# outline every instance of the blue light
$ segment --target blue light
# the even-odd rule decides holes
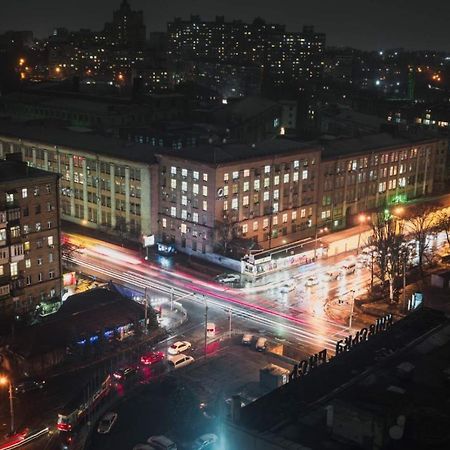
[[[92,343],[96,342],[99,338],[99,336],[97,335],[93,335],[95,336],[91,336],[90,339],[90,343]]]
[[[86,339],[85,339],[75,342],[79,345],[85,345],[86,343]]]

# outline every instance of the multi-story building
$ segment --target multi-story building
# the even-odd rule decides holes
[[[310,236],[314,233],[320,157],[320,148],[286,140],[273,140],[254,145],[226,144],[219,147],[202,146],[179,153],[172,152],[158,155],[160,174],[159,224],[162,240],[173,244],[189,253],[194,252],[211,253],[224,237],[220,235],[223,225],[235,228],[233,234],[258,243],[264,249]]]
[[[58,196],[59,192],[59,176],[53,173],[30,167],[20,160],[20,154],[12,154],[10,159],[0,160],[0,317],[23,314],[34,311],[40,302],[59,298],[62,290],[60,256],[60,220]]]
[[[320,166],[320,180],[318,216],[317,220],[319,224],[329,223],[333,229],[343,228],[352,224],[357,214],[373,210],[383,205],[399,203],[441,192],[445,184],[446,160],[448,140],[439,138],[426,138],[418,136],[396,137],[386,133],[378,133],[357,138],[333,140],[323,144],[322,160]]]
[[[21,152],[25,161],[31,166],[61,174],[61,218],[81,225],[126,237],[137,241],[154,232],[152,207],[156,207],[156,203],[150,199],[154,194],[151,183],[154,158],[154,147],[144,144],[125,143],[116,139],[58,129],[47,130],[41,127],[27,126],[18,126],[13,123],[0,123],[0,159],[11,152]]]
[[[198,16],[191,16],[190,20],[182,20],[178,18],[168,24],[169,54],[174,61],[181,62],[201,60],[219,62],[256,64],[264,66],[264,75],[277,84],[308,80],[319,77],[322,72],[323,66],[322,56],[325,46],[325,34],[315,32],[313,27],[304,27],[303,32],[288,32],[283,25],[267,23],[258,18],[251,24],[240,21],[226,22],[223,16],[217,17],[215,21],[204,21]]]

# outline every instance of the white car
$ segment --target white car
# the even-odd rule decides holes
[[[218,442],[218,436],[214,434],[210,433],[202,435],[195,440],[192,446],[192,450],[202,450],[210,448],[212,445]]]
[[[315,276],[310,276],[306,281],[305,285],[309,287],[314,286],[318,284],[319,284],[319,279]]]
[[[251,345],[253,339],[253,335],[248,333],[245,333],[242,338],[242,345]]]
[[[284,284],[280,287],[280,293],[285,294],[286,294],[295,290],[296,288],[296,287],[295,283],[291,281]]]
[[[232,283],[239,282],[240,280],[240,276],[236,274],[223,274],[219,275],[215,278],[217,282],[222,283]]]
[[[168,357],[168,362],[169,366],[173,369],[176,369],[189,365],[195,361],[193,357],[188,355],[180,354],[181,355],[176,355]]]
[[[109,433],[112,427],[116,421],[118,417],[117,413],[110,412],[106,414],[105,414],[98,424],[97,431],[100,434],[105,434]]]
[[[191,343],[186,341],[178,341],[171,345],[168,350],[168,353],[172,355],[177,355],[181,353],[190,349],[191,347]]]

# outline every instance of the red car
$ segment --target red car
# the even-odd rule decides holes
[[[145,365],[150,365],[155,364],[161,361],[163,361],[165,356],[163,352],[158,351],[156,352],[151,352],[142,356],[141,359],[141,363]]]

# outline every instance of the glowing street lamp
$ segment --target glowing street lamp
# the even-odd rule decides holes
[[[317,251],[318,235],[321,234],[328,232],[328,228],[326,227],[325,227],[318,229],[316,224],[315,242],[314,253],[314,259],[316,259],[317,255]]]
[[[15,431],[14,416],[13,393],[13,388],[11,380],[9,379],[5,376],[0,376],[0,385],[9,385],[9,394],[10,414],[10,429],[12,435]]]

